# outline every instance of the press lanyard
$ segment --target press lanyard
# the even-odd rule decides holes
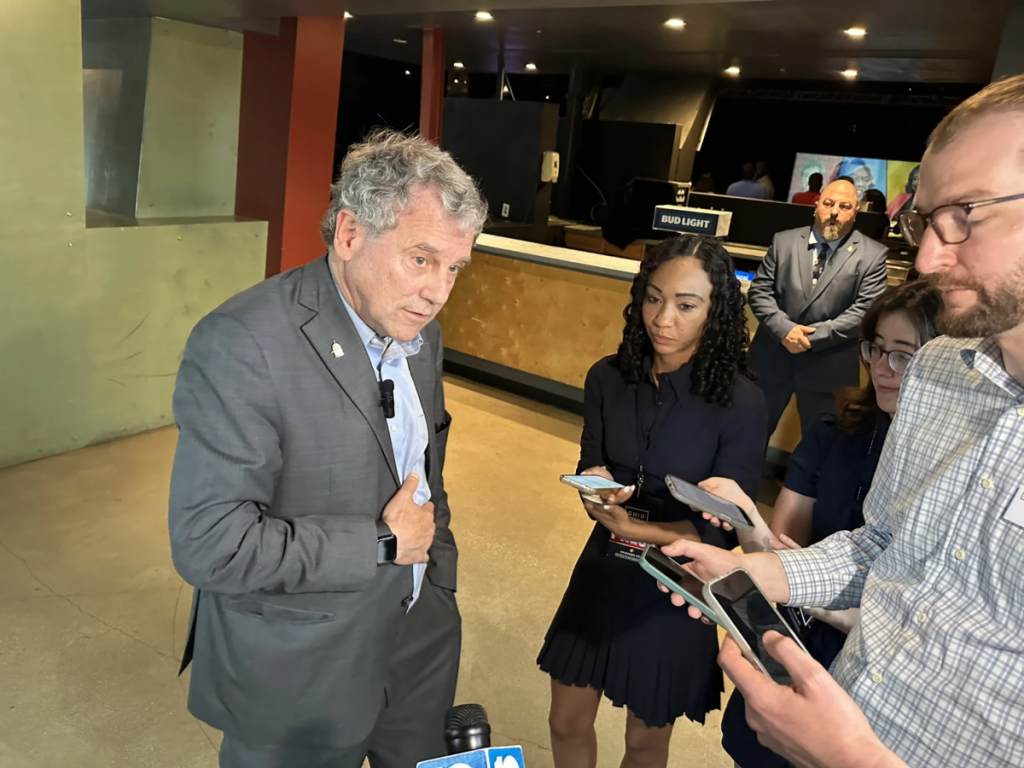
[[[667,417],[668,409],[664,409],[659,406],[661,395],[661,387],[656,385],[656,398],[654,404],[655,414],[649,429],[645,433],[643,423],[643,409],[641,405],[641,390],[644,383],[642,379],[636,386],[634,394],[637,436],[637,471],[636,486],[638,493],[645,482],[645,466],[647,455],[656,433]],[[666,385],[663,380],[661,386]]]

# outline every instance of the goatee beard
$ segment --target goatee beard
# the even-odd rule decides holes
[[[821,225],[821,232],[826,241],[834,241],[838,239],[842,230],[842,225],[834,221],[828,220]]]

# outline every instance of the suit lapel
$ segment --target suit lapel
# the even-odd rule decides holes
[[[798,231],[797,237],[796,248],[798,256],[798,271],[801,284],[803,291],[803,296],[806,301],[813,291],[813,266],[812,264],[813,256],[810,251],[809,240],[811,229],[808,228]]]
[[[821,295],[830,283],[857,251],[860,245],[860,232],[854,231],[850,236],[845,244],[830,257],[817,283],[808,299],[805,309]]]
[[[304,267],[299,303],[314,313],[300,328],[331,374],[365,418],[377,439],[396,484],[401,485],[395,461],[393,448],[384,415],[380,405],[380,393],[375,373],[365,349],[339,295],[325,257]]]

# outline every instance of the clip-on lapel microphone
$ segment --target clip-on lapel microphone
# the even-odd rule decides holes
[[[380,404],[384,412],[386,419],[394,418],[395,416],[394,381],[388,379],[378,381],[379,390],[381,395]]]

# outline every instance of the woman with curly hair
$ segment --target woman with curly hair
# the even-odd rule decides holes
[[[663,546],[682,536],[732,549],[735,535],[717,528],[669,495],[663,478],[670,473],[694,483],[712,475],[732,478],[750,495],[755,497],[766,438],[766,410],[763,396],[748,369],[744,299],[729,256],[717,239],[691,235],[670,239],[648,252],[633,283],[619,354],[598,361],[588,372],[585,385],[584,422],[578,471],[600,475],[628,486],[619,495],[604,499],[585,497],[583,506],[597,523],[580,557],[537,662],[552,677],[551,740],[556,768],[593,768],[597,762],[595,719],[603,693],[616,706],[627,707],[625,766],[666,766],[673,721],[682,715],[703,724],[707,712],[719,708],[724,679],[715,659],[718,648],[716,628],[694,621],[666,601],[636,562],[645,542]]]

